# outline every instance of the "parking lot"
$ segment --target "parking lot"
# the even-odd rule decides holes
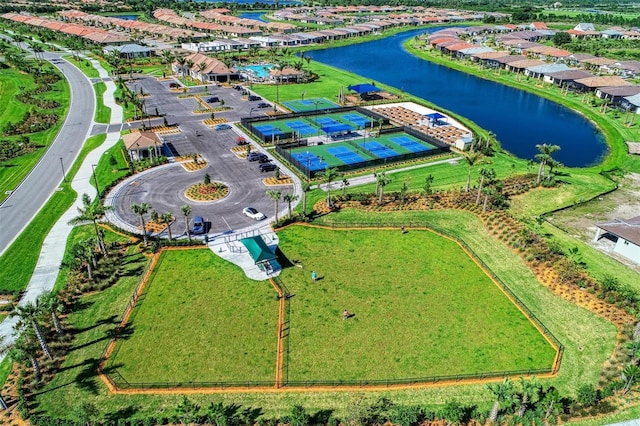
[[[161,137],[174,154],[185,155],[200,153],[208,164],[207,168],[190,173],[177,163],[163,166],[132,177],[109,194],[117,217],[131,226],[138,227],[139,217],[130,211],[131,204],[147,202],[158,213],[170,212],[177,218],[172,227],[173,236],[178,236],[185,233],[184,217],[180,209],[181,205],[188,204],[192,207],[191,219],[201,215],[207,223],[207,230],[210,236],[255,225],[256,221],[243,215],[242,210],[246,207],[253,207],[265,214],[268,220],[273,219],[274,203],[266,194],[267,189],[277,189],[285,193],[294,191],[294,186],[267,187],[261,180],[273,175],[273,171],[261,172],[259,162],[239,158],[230,150],[235,147],[238,136],[250,139],[232,124],[245,116],[262,116],[269,108],[257,108],[258,101],[243,100],[241,92],[232,88],[209,86],[206,93],[202,87],[188,88],[188,93],[200,93],[205,98],[216,96],[225,101],[223,106],[232,108],[227,111],[214,113],[216,117],[224,117],[231,125],[230,129],[216,130],[203,124],[203,120],[210,117],[206,114],[194,114],[193,111],[202,108],[195,98],[179,98],[183,91],[169,91],[169,85],[173,80],[160,81],[154,78],[142,78],[128,82],[130,89],[140,94],[140,87],[146,95],[146,110],[152,115],[156,110],[164,115],[169,124],[177,124],[181,131],[174,134],[166,134]],[[205,174],[209,174],[212,181],[220,181],[229,187],[229,194],[224,199],[212,202],[198,202],[187,199],[183,192],[191,185],[203,181]],[[140,123],[132,123],[131,127],[137,127]],[[158,124],[157,118],[151,124]],[[284,213],[284,203],[280,203]]]

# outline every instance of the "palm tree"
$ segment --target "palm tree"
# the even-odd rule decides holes
[[[478,189],[476,201],[476,205],[480,204],[480,200],[485,180],[490,184],[496,177],[496,173],[494,169],[481,168],[480,173],[481,178]]]
[[[311,190],[311,184],[308,182],[302,182],[301,188],[302,192],[303,210],[303,217],[306,217],[307,205],[307,198],[306,194]]]
[[[292,216],[292,211],[291,204],[299,198],[298,196],[291,193],[286,193],[288,194],[284,194],[283,199],[288,205],[288,217],[291,218]]]
[[[41,294],[38,300],[44,311],[51,314],[53,324],[58,335],[62,335],[64,334],[58,314],[64,312],[64,306],[61,300],[57,294],[52,292]]]
[[[523,377],[520,378],[521,389],[520,398],[520,404],[517,415],[520,417],[524,417],[525,413],[532,401],[535,396],[538,395],[541,389],[541,385],[534,375],[530,381],[525,381]]]
[[[80,214],[68,222],[69,224],[74,225],[84,223],[91,221],[93,222],[97,241],[100,252],[106,257],[108,256],[106,245],[101,231],[98,226],[98,219],[102,218],[106,211],[111,208],[103,206],[99,201],[94,203],[91,199],[88,194],[84,193],[82,197],[83,208],[78,207],[78,211]]]
[[[640,378],[640,366],[633,364],[629,364],[623,368],[621,377],[624,383],[623,391],[623,395],[626,395]]]
[[[346,190],[347,188],[350,184],[349,180],[347,178],[343,178],[342,183],[342,195],[344,195],[346,194]]]
[[[383,204],[384,191],[384,187],[391,182],[391,178],[387,176],[385,172],[384,171],[379,173],[378,173],[376,178],[377,180],[377,184],[379,188],[379,195],[378,204],[381,205]]]
[[[485,194],[483,205],[483,212],[486,212],[487,207],[488,203],[489,197],[495,194],[495,192],[496,192],[494,188],[490,186],[486,186],[483,190],[484,196]]]
[[[161,215],[161,219],[163,223],[167,224],[167,229],[169,241],[171,244],[172,240],[172,236],[171,229],[170,227],[173,220],[173,214],[170,212],[166,212]]]
[[[185,65],[187,69],[189,72],[189,76],[191,76],[191,71],[194,65],[194,63],[191,59],[187,59],[185,62]]]
[[[482,155],[476,152],[471,152],[463,156],[468,166],[468,172],[467,181],[465,187],[465,192],[468,192],[470,188],[472,168],[476,163],[480,162]]]
[[[91,239],[87,239],[78,242],[73,245],[71,249],[71,253],[75,261],[78,262],[77,267],[80,268],[85,265],[87,269],[88,280],[93,280],[93,269],[97,267],[97,260],[95,254],[95,240]]]
[[[189,241],[191,241],[191,237],[189,227],[189,216],[192,212],[192,208],[188,204],[184,204],[186,205],[181,206],[181,210],[185,218],[185,221],[186,233],[188,237]]]
[[[151,208],[151,205],[148,203],[133,203],[130,207],[131,211],[136,214],[139,215],[143,236],[144,245],[147,246],[148,242],[144,216]]]
[[[41,369],[37,357],[38,344],[32,331],[26,329],[16,341],[14,346],[11,350],[10,355],[11,359],[20,363],[31,363],[36,381],[39,381],[41,374]]]
[[[490,423],[495,423],[499,414],[500,404],[511,400],[513,392],[513,388],[512,383],[508,377],[505,377],[501,383],[490,384],[486,385],[486,389],[490,391],[494,395],[495,399],[494,404],[490,413],[489,418]]]
[[[17,306],[15,310],[11,315],[18,317],[18,322],[15,324],[14,329],[18,334],[24,331],[27,327],[31,327],[31,328],[35,334],[39,344],[46,356],[50,359],[52,359],[51,353],[39,323],[42,312],[42,306],[36,302],[36,304],[30,303],[21,306]]]
[[[551,419],[559,414],[561,408],[562,402],[562,398],[558,390],[554,387],[550,387],[544,392],[544,396],[541,401],[541,405],[544,411],[543,420],[544,424],[548,426],[552,422]]]
[[[166,64],[171,64],[176,58],[174,54],[171,50],[163,50],[161,54],[162,61]]]
[[[275,72],[276,82],[276,100],[274,103],[274,112],[278,111],[277,110],[277,105],[279,102],[279,83],[281,83],[283,76],[283,69],[285,68],[286,64],[283,62],[278,62],[273,68]]]
[[[176,59],[176,61],[180,66],[181,73],[184,78],[185,76],[185,65],[186,67],[187,60],[185,57],[179,56]]]
[[[545,143],[536,145],[536,147],[540,153],[535,155],[535,157],[540,163],[537,178],[538,185],[544,176],[544,169],[547,164],[551,159],[552,154],[561,148],[557,145],[550,145]]]
[[[266,194],[274,201],[275,205],[275,212],[274,216],[276,225],[278,222],[278,203],[282,195],[282,191],[268,190],[267,189]]]
[[[340,174],[335,168],[327,168],[320,176],[322,180],[326,185],[327,195],[327,208],[331,209],[332,205],[331,196],[331,184],[334,180],[338,178]]]

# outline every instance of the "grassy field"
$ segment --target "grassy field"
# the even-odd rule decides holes
[[[465,241],[518,295],[564,344],[565,352],[558,377],[543,380],[544,385],[554,385],[565,394],[574,395],[577,387],[584,383],[596,383],[600,369],[612,350],[616,333],[612,325],[591,313],[555,296],[539,284],[528,269],[511,251],[496,240],[488,236],[481,224],[474,216],[464,212],[435,211],[431,212],[397,213],[401,217],[424,221],[439,226],[464,237]],[[62,371],[36,396],[35,410],[64,418],[73,417],[72,411],[83,401],[92,401],[99,409],[101,418],[112,418],[121,412],[132,418],[173,413],[180,400],[181,395],[114,395],[109,393],[96,376],[95,365],[107,342],[106,337],[113,329],[136,285],[146,261],[138,255],[132,255],[125,266],[130,272],[116,285],[102,292],[83,297],[80,303],[81,309],[71,315],[69,320],[78,331],[75,335],[74,347],[65,360]],[[387,397],[399,404],[441,405],[452,399],[467,403],[477,404],[481,409],[489,409],[493,399],[481,383],[464,385],[395,391],[296,393],[229,393],[217,395],[189,395],[190,399],[205,408],[212,402],[236,403],[243,408],[259,407],[266,416],[281,415],[290,411],[293,404],[301,404],[311,412],[319,410],[333,410],[335,415],[344,416],[353,404],[359,402],[372,404],[378,397]],[[385,215],[348,210],[327,217],[337,220],[360,221],[384,220],[397,214]],[[323,269],[317,268],[322,275]]]
[[[11,159],[0,164],[0,202],[7,198],[6,191],[14,190],[39,161],[46,149],[55,138],[64,120],[70,99],[69,90],[66,80],[63,79],[53,85],[51,90],[39,96],[44,100],[54,100],[60,103],[59,107],[45,112],[49,114],[57,114],[60,118],[56,125],[45,131],[27,134],[30,139],[38,148],[33,152]],[[34,107],[15,100],[16,95],[25,90],[33,89],[35,85],[32,77],[19,72],[12,68],[4,68],[0,74],[0,129],[7,123],[17,123],[22,119],[26,112]],[[14,140],[19,136],[12,136],[6,138]]]
[[[329,231],[315,228],[291,227],[280,232],[280,247],[288,258],[300,260],[305,268],[287,268],[280,277],[294,295],[291,300],[289,378],[294,381],[317,380],[378,380],[550,368],[556,352],[529,321],[455,242],[425,231],[410,232],[404,235],[397,231]],[[311,283],[310,270],[316,270],[323,279]],[[341,320],[344,308],[355,316],[346,321]],[[355,275],[344,271],[359,271]]]
[[[246,278],[243,271],[234,265],[221,259],[207,249],[164,252],[142,297],[135,309],[131,321],[132,335],[118,344],[117,354],[110,359],[110,365],[118,365],[118,371],[129,383],[234,381],[273,381],[275,377],[278,312],[278,304],[273,287],[266,281],[257,282]],[[146,348],[155,347],[154,356],[150,357]]]

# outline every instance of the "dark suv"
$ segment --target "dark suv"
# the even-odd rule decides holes
[[[255,95],[250,95],[248,98],[249,101],[259,101],[263,99],[259,96]]]
[[[277,166],[273,163],[267,162],[269,163],[264,163],[259,165],[259,168],[261,172],[266,172],[273,171],[277,169]]]

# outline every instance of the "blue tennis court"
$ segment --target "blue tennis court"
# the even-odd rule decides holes
[[[359,142],[358,145],[367,151],[371,152],[374,155],[379,158],[389,158],[398,156],[397,152],[390,148],[385,146],[374,140],[363,142]]]
[[[284,101],[280,103],[293,112],[298,112],[319,111],[340,108],[341,106],[327,99],[323,98],[311,98],[313,99],[296,100]]]
[[[302,136],[308,136],[316,134],[318,131],[314,128],[303,122],[299,121],[292,121],[284,123],[290,128],[297,132]]]
[[[363,157],[347,148],[343,146],[339,146],[337,147],[328,147],[327,152],[334,156],[344,163],[347,164],[353,164],[367,161]]]
[[[418,141],[406,136],[402,136],[398,137],[390,138],[389,140],[413,152],[421,152],[428,151],[435,148],[434,147],[425,143],[418,142]]]
[[[363,127],[363,128],[371,124],[372,120],[360,114],[345,114],[341,117],[359,127]]]
[[[327,166],[323,159],[312,153],[308,151],[300,151],[292,153],[292,157],[298,161],[302,166],[307,166],[310,171],[324,170]]]
[[[319,124],[323,126],[328,126],[332,125],[341,124],[343,124],[329,117],[315,117],[314,121]]]
[[[281,130],[276,127],[273,126],[268,124],[255,124],[253,127],[257,130],[264,136],[279,136],[284,134]]]

